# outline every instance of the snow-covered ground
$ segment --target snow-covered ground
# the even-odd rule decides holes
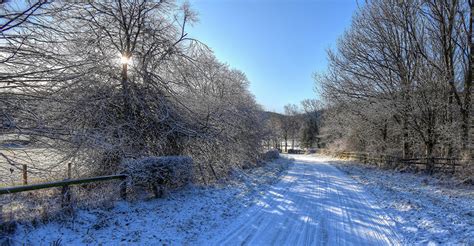
[[[454,179],[450,178],[434,177],[422,174],[402,173],[392,170],[381,170],[369,165],[365,165],[347,161],[331,160],[330,163],[342,170],[363,185],[365,189],[374,196],[379,204],[388,211],[394,219],[400,232],[405,236],[407,244],[438,245],[474,245],[474,186],[461,185]]]
[[[55,241],[67,245],[99,244],[106,245],[230,245],[248,244],[253,245],[367,245],[460,244],[473,245],[473,187],[451,187],[436,179],[424,176],[370,168],[319,156],[293,155],[294,161],[288,171],[283,171],[290,161],[281,159],[264,167],[245,172],[236,173],[235,178],[224,184],[212,187],[192,187],[170,194],[168,198],[134,202],[118,202],[114,208],[77,211],[75,218],[68,221],[53,222],[37,227],[22,225],[11,239],[14,244],[47,245]]]
[[[233,178],[224,184],[208,187],[191,187],[169,194],[167,198],[133,202],[119,202],[111,209],[76,210],[76,215],[73,219],[65,221],[56,221],[36,227],[29,225],[22,225],[17,228],[16,233],[8,240],[15,245],[49,245],[53,242],[59,242],[63,245],[95,245],[99,244],[106,245],[173,245],[192,244],[200,238],[212,236],[217,228],[225,227],[234,218],[256,202],[261,195],[285,173],[291,161],[287,159],[279,159],[263,167],[243,172],[236,172]]]
[[[400,245],[404,239],[398,235],[391,218],[374,202],[374,198],[368,194],[356,182],[334,167],[328,164],[326,159],[300,155],[295,157],[295,164],[278,184],[274,185],[260,200],[257,204],[235,219],[233,223],[221,232],[214,238],[210,238],[205,242],[211,245]]]

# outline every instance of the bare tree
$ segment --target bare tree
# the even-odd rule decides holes
[[[312,99],[305,99],[301,103],[303,110],[303,117],[301,139],[301,144],[303,147],[310,148],[316,143],[319,148],[319,131],[321,119],[322,105],[320,101],[315,99],[311,100]]]
[[[470,106],[471,89],[470,48],[472,27],[470,23],[471,3],[467,1],[409,1],[371,0],[359,10],[353,20],[352,26],[338,42],[337,50],[329,52],[329,71],[316,77],[317,82],[321,84],[323,95],[329,107],[339,114],[350,114],[352,123],[345,126],[354,130],[343,133],[337,138],[355,142],[345,146],[363,146],[361,150],[372,149],[383,152],[389,151],[406,157],[423,154],[430,160],[435,156],[443,155],[447,156],[460,155],[467,147],[469,117],[467,110]],[[389,142],[400,143],[400,148],[394,148]],[[373,144],[382,140],[383,144],[380,149]],[[332,120],[326,117],[326,125]]]
[[[127,158],[138,158],[143,156],[178,155],[185,154],[193,157],[204,182],[227,175],[229,170],[246,162],[256,163],[261,149],[263,123],[260,118],[260,108],[248,90],[248,80],[242,72],[230,69],[216,59],[205,45],[187,35],[186,25],[196,20],[196,16],[186,3],[180,6],[171,1],[151,1],[119,0],[121,1],[58,2],[42,5],[41,10],[22,23],[4,33],[8,40],[1,52],[11,57],[0,65],[0,99],[3,118],[16,122],[14,134],[32,137],[45,152],[55,151],[61,155],[58,165],[67,161],[73,161],[81,168],[83,173],[110,173],[119,171],[121,161]]]
[[[286,117],[285,119],[286,123],[289,127],[287,131],[287,136],[291,139],[292,143],[291,147],[294,151],[295,147],[295,139],[299,139],[300,127],[301,127],[299,118],[300,114],[300,110],[296,104],[288,104],[284,106],[284,109]],[[285,140],[285,144],[286,146],[286,142]]]
[[[1,19],[0,28],[0,33],[6,32],[21,25],[27,21],[29,17],[38,13],[42,6],[47,4],[47,1],[25,1],[21,4],[16,4],[11,1],[6,1],[0,5],[0,21]]]

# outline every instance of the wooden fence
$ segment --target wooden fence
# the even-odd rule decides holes
[[[123,200],[127,198],[127,186],[125,180],[128,176],[123,174],[115,175],[102,176],[86,178],[76,179],[70,179],[70,168],[68,168],[68,179],[60,181],[41,183],[29,185],[16,186],[3,188],[0,188],[0,195],[10,194],[29,191],[52,188],[57,187],[61,187],[61,207],[70,207],[71,196],[70,187],[72,185],[78,185],[90,183],[106,181],[113,180],[121,180],[120,187],[120,196]],[[3,209],[0,203],[0,225],[4,224],[3,223],[2,212]],[[27,182],[26,168],[24,167],[23,177],[25,185]]]
[[[376,165],[380,167],[385,167],[390,168],[403,167],[410,168],[418,171],[423,170],[431,172],[440,172],[451,173],[453,174],[461,169],[468,164],[473,163],[473,160],[464,160],[457,158],[414,158],[406,159],[394,156],[367,153],[353,152],[338,152],[332,154],[339,158],[344,159],[355,160],[367,164],[372,164]]]

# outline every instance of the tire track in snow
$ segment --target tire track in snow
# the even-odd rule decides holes
[[[295,163],[281,181],[270,188],[259,202],[241,215],[210,243],[216,245],[401,245],[401,237],[397,235],[393,223],[381,208],[375,205],[375,200],[362,189],[356,182],[334,167],[326,163],[323,158],[294,155]]]
[[[287,175],[278,183],[284,191],[282,194],[275,193],[270,191],[269,193],[262,198],[260,202],[256,205],[250,208],[247,212],[243,214],[244,217],[239,218],[248,222],[249,226],[242,227],[238,226],[232,228],[225,233],[226,237],[218,239],[215,243],[217,245],[230,244],[232,243],[226,240],[228,238],[235,238],[236,245],[246,245],[253,237],[257,232],[266,216],[266,213],[261,211],[270,207],[281,206],[277,204],[281,198],[283,198],[290,189],[289,188],[295,183],[296,179],[293,175]],[[244,216],[248,214],[248,217]],[[265,225],[268,227],[268,223]]]

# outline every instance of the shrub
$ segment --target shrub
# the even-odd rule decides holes
[[[131,159],[125,160],[122,164],[125,174],[129,175],[129,180],[131,187],[138,187],[151,189],[156,197],[162,197],[166,189],[183,187],[192,181],[193,173],[193,162],[192,158],[184,156],[165,156],[163,157],[147,157],[136,159]]]
[[[263,159],[266,161],[271,161],[279,158],[279,151],[277,149],[273,149],[271,150],[270,150],[264,153]]]

